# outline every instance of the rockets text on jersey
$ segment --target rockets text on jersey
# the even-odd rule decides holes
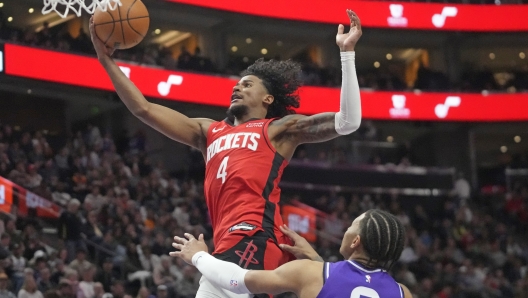
[[[206,164],[213,157],[218,153],[227,150],[239,148],[246,148],[253,151],[256,151],[258,147],[258,141],[261,137],[260,133],[242,132],[237,133],[229,133],[220,137],[212,142],[207,148],[207,153]]]

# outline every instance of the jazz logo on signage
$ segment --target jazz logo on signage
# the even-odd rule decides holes
[[[389,111],[390,116],[393,118],[409,118],[410,116],[410,109],[406,108],[406,96],[404,95],[392,95],[392,99],[393,107]]]
[[[158,90],[159,94],[163,96],[167,96],[170,92],[171,86],[174,85],[181,85],[183,81],[183,77],[178,75],[169,75],[169,76],[166,82],[164,81],[160,82],[158,85]]]
[[[307,216],[302,216],[298,214],[289,214],[288,217],[288,227],[294,231],[305,234],[309,232],[310,224],[309,217]]]
[[[438,118],[442,119],[447,117],[450,107],[457,107],[459,106],[461,102],[461,98],[457,96],[448,96],[443,104],[439,104],[435,106],[435,113]]]
[[[123,66],[119,66],[119,67],[123,73],[124,73],[126,77],[130,79],[131,69],[128,67]]]
[[[438,28],[442,28],[445,24],[446,18],[449,17],[454,17],[458,14],[458,9],[455,7],[444,7],[442,10],[441,14],[434,14],[432,18],[432,22],[434,26]]]
[[[387,22],[389,26],[394,27],[407,27],[408,23],[408,22],[407,18],[403,17],[403,13],[404,7],[402,4],[390,4],[389,7],[391,15],[391,16],[387,18]]]

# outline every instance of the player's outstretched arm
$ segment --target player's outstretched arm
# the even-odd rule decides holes
[[[342,84],[340,100],[340,110],[336,113],[323,113],[310,116],[296,115],[287,116],[276,122],[287,127],[283,135],[297,144],[321,142],[335,138],[341,135],[347,135],[357,130],[360,126],[362,113],[361,108],[360,93],[355,66],[355,46],[362,34],[360,19],[353,11],[347,10],[351,25],[349,33],[344,33],[344,25],[339,25],[336,37],[336,42],[339,47],[341,52],[342,72]]]
[[[251,294],[266,293],[275,295],[287,292],[294,292],[298,297],[303,297],[302,292],[314,292],[316,295],[323,286],[323,280],[322,275],[324,263],[310,260],[296,260],[287,263],[274,270],[251,270],[246,273],[244,280],[246,286]]]
[[[203,151],[206,145],[206,135],[208,127],[214,121],[209,119],[195,118],[190,118],[178,112],[163,106],[148,102],[138,89],[124,74],[114,61],[110,57],[114,50],[107,47],[104,44],[96,35],[94,30],[93,19],[90,19],[90,27],[91,39],[100,62],[107,72],[114,86],[117,93],[123,102],[132,113],[135,116],[148,125],[170,138]]]
[[[201,234],[197,240],[190,234],[186,233],[184,238],[174,237],[173,247],[180,251],[171,252],[170,255],[180,257],[186,262],[195,266],[209,281],[218,286],[238,294],[257,294],[261,293],[276,294],[287,292],[293,292],[300,296],[303,291],[316,291],[322,287],[323,282],[322,275],[324,263],[307,260],[298,260],[287,263],[274,270],[247,270],[240,267],[235,264],[217,259],[207,253],[207,247]]]

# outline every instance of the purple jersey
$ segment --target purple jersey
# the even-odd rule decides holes
[[[380,269],[374,270],[369,270],[355,261],[340,261],[342,262],[330,263],[326,262],[323,269],[324,285],[317,297],[318,298],[397,298],[404,298],[401,286],[384,270]]]

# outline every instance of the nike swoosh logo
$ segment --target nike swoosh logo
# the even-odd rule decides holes
[[[224,129],[225,127],[225,126],[220,129],[213,128],[212,132],[215,133],[220,131]]]

